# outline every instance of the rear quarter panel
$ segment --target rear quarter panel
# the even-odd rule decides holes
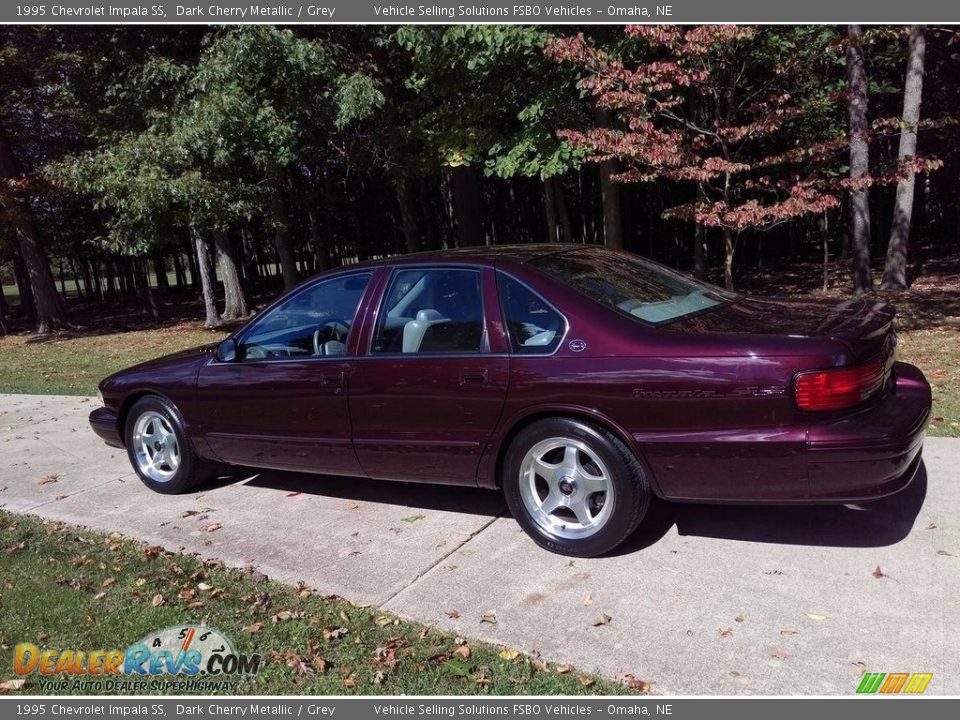
[[[799,370],[833,365],[846,348],[830,340],[758,335],[708,334],[696,335],[649,327],[605,309],[532,271],[523,278],[568,316],[569,330],[556,354],[548,357],[512,355],[510,384],[503,417],[481,466],[480,485],[495,486],[500,458],[515,429],[539,415],[566,414],[593,419],[610,427],[633,449],[649,469],[657,494],[675,500],[799,502],[810,496],[805,452],[809,419],[792,405],[791,380]]]

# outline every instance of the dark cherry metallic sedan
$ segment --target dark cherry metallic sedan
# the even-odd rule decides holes
[[[580,557],[602,554],[624,540],[643,519],[653,495],[672,501],[751,503],[847,503],[887,496],[909,485],[917,469],[932,397],[919,369],[894,360],[893,307],[868,300],[775,302],[732,295],[635,256],[596,247],[528,245],[422,254],[345,267],[319,275],[284,295],[242,329],[218,344],[153,360],[113,375],[100,384],[103,406],[90,415],[91,426],[108,444],[125,447],[142,482],[159,493],[185,492],[226,464],[381,479],[501,488],[516,520],[541,546]]]

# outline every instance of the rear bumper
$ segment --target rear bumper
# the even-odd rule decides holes
[[[119,424],[117,415],[108,409],[103,407],[93,410],[89,415],[89,422],[92,429],[106,444],[114,447],[123,448],[124,444],[119,431]]]
[[[910,484],[920,464],[923,438],[931,407],[931,389],[921,371],[912,365],[898,362],[893,365],[893,390],[880,402],[843,418],[814,423],[809,427],[807,448],[809,487],[812,502],[851,502],[875,499],[899,492]]]

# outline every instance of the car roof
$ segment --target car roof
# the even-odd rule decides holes
[[[365,266],[377,266],[391,264],[421,264],[425,262],[463,262],[493,265],[503,261],[518,263],[526,263],[545,256],[568,252],[586,247],[582,245],[537,243],[535,244],[521,244],[467,247],[442,250],[433,250],[404,255],[386,257],[356,264],[350,267]],[[591,246],[598,249],[604,246]]]

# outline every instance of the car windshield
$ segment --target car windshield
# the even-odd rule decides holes
[[[592,299],[641,321],[653,324],[663,324],[681,317],[701,312],[733,300],[735,295],[685,276],[658,264],[628,253],[615,252],[599,248],[575,250],[546,255],[531,262],[533,266],[572,286]]]

